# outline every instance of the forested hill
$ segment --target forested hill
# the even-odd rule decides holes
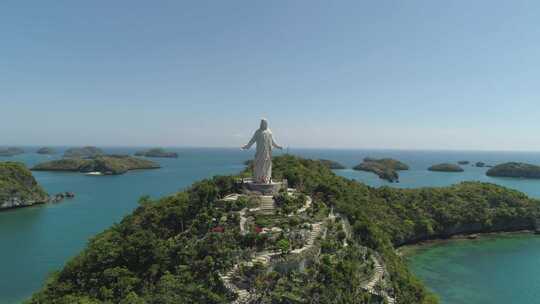
[[[388,187],[373,188],[360,183],[337,176],[321,167],[317,162],[289,157],[285,157],[276,162],[274,169],[277,175],[286,177],[292,185],[299,185],[305,191],[335,207],[353,221],[382,232],[397,246],[407,243],[413,243],[423,239],[444,238],[457,234],[466,233],[522,230],[535,228],[535,221],[540,215],[540,201],[529,198],[521,192],[490,183],[465,182],[448,187],[430,187],[415,189],[399,189]]]
[[[238,253],[262,241],[257,236],[240,236],[237,228],[238,218],[215,206],[219,198],[236,191],[233,177],[216,177],[196,183],[186,191],[154,201],[142,197],[140,206],[120,223],[93,238],[83,252],[66,264],[63,270],[51,277],[45,287],[33,296],[29,303],[229,303],[234,296],[228,293],[218,274],[233,265]],[[437,302],[411,274],[403,261],[395,252],[395,246],[428,238],[446,237],[458,233],[510,230],[532,228],[539,213],[539,202],[528,198],[521,193],[491,184],[464,183],[450,187],[403,190],[385,187],[376,189],[338,176],[320,162],[289,156],[281,156],[274,159],[274,179],[286,178],[291,186],[310,195],[314,200],[314,206],[329,206],[348,218],[352,228],[354,245],[365,246],[379,253],[389,276],[397,303],[433,303]],[[302,279],[301,274],[293,274],[276,280],[267,294],[267,303],[372,303],[369,297],[352,286],[355,266],[354,254],[323,256],[316,275],[309,275],[309,284],[293,284]],[[213,233],[214,221],[221,218],[223,233]],[[272,279],[271,275],[256,283],[263,286]],[[230,206],[234,212],[244,206]]]

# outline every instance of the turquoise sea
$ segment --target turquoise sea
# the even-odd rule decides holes
[[[136,208],[138,199],[143,195],[158,197],[183,189],[193,182],[212,175],[236,173],[243,169],[243,162],[252,157],[253,153],[237,149],[199,148],[177,148],[179,159],[154,159],[162,164],[163,169],[131,172],[124,175],[95,177],[72,173],[34,172],[35,178],[52,194],[63,191],[75,192],[76,198],[62,203],[0,212],[0,304],[19,303],[40,288],[49,273],[60,269],[65,262],[82,250],[89,238],[108,227]],[[498,237],[473,241],[450,242],[422,250],[409,259],[412,269],[425,283],[441,297],[443,303],[451,304],[510,303],[536,303],[540,292],[540,239],[533,236]],[[389,184],[380,180],[374,175],[349,169],[336,171],[340,175],[358,180],[373,186],[389,185],[395,187],[447,186],[465,180],[476,180],[496,183],[522,191],[534,197],[540,198],[540,180],[493,178],[485,176],[486,168],[466,167],[464,173],[444,173],[430,172],[425,169],[435,163],[463,160],[478,161],[495,164],[507,161],[523,161],[540,165],[540,153],[512,152],[407,151],[391,150],[341,150],[291,149],[289,153],[311,158],[325,158],[338,161],[350,167],[357,164],[366,156],[398,158],[411,166],[411,170],[401,173],[400,184]],[[2,157],[0,161],[20,161],[30,166],[36,163],[61,157],[34,154],[36,148],[26,147],[27,153],[13,157]],[[139,149],[129,148],[104,148],[107,153],[132,153]]]

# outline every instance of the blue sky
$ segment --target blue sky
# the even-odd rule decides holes
[[[238,146],[248,141],[260,117],[267,117],[279,144],[294,147],[509,150],[540,150],[540,20],[540,3],[536,1],[147,1],[7,1],[0,1],[0,145],[81,145]]]

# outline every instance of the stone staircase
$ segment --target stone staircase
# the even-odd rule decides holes
[[[256,263],[260,263],[264,267],[268,266],[273,256],[279,255],[281,253],[277,252],[264,251],[255,254],[250,261],[239,264],[237,264],[230,270],[226,273],[220,276],[221,280],[222,280],[225,287],[237,295],[237,299],[231,303],[236,304],[243,304],[248,303],[252,301],[255,296],[247,290],[238,288],[233,282],[233,279],[235,272],[239,271],[240,265],[243,265],[251,267]]]
[[[306,241],[306,243],[302,248],[296,249],[291,251],[292,254],[298,254],[303,253],[303,252],[312,248],[316,239],[321,235],[322,229],[322,222],[317,222],[319,223],[312,224],[312,229]]]
[[[238,263],[235,267],[223,275],[219,275],[225,287],[229,290],[237,295],[237,299],[231,303],[236,304],[243,304],[248,303],[250,302],[252,297],[249,291],[242,289],[238,288],[235,284],[232,283],[232,278],[234,274],[238,269],[239,268]]]
[[[280,252],[263,251],[254,254],[251,259],[234,265],[234,267],[227,272],[219,275],[225,287],[229,290],[237,295],[237,299],[232,302],[234,304],[246,304],[255,301],[257,297],[248,290],[239,288],[234,282],[235,273],[240,270],[241,265],[252,266],[256,263],[260,263],[263,267],[267,267],[275,256],[280,256]],[[300,254],[314,247],[315,241],[323,232],[324,225],[322,221],[311,225],[311,231],[303,247],[298,249],[292,250],[290,254]],[[261,195],[259,208],[249,209],[251,211],[266,215],[270,215],[275,213],[275,203],[273,196]],[[246,215],[247,207],[238,212],[240,216],[240,230],[241,234],[247,233],[245,225],[247,220]],[[308,196],[306,203],[298,212],[305,212],[312,204],[312,199]],[[240,195],[229,195],[224,200],[233,201],[238,199]],[[290,195],[296,193],[290,189],[287,189]]]
[[[247,230],[245,226],[247,222],[246,214],[247,208],[245,208],[238,212],[239,213],[240,221],[239,226],[241,235],[245,235],[247,232]]]
[[[311,207],[312,203],[312,198],[309,196],[307,196],[306,199],[305,204],[299,209],[297,211],[292,213],[288,215],[290,217],[296,214],[299,214],[305,212]]]
[[[275,202],[273,198],[273,196],[262,195],[261,197],[260,195],[261,202],[258,210],[260,214],[269,215],[271,215],[275,213]]]
[[[377,290],[376,285],[383,282],[384,274],[384,268],[381,264],[377,258],[372,256],[372,258],[374,265],[374,273],[372,277],[367,281],[363,283],[361,287],[368,292],[372,294],[380,296],[386,299],[389,304],[396,304],[396,298],[392,297],[385,291]]]

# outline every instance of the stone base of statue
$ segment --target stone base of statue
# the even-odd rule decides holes
[[[250,194],[270,195],[274,195],[278,194],[281,189],[287,190],[288,185],[287,184],[287,179],[280,182],[273,181],[270,183],[258,183],[249,178],[244,178],[239,181],[244,192]]]

